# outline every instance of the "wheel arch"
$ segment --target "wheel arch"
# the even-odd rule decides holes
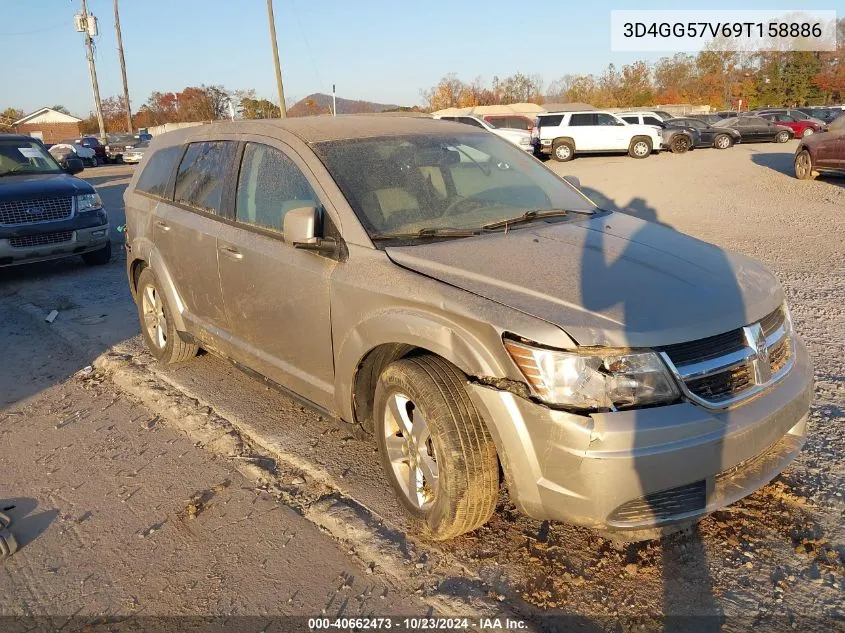
[[[160,286],[159,291],[163,293],[171,308],[172,316],[176,330],[183,332],[187,331],[183,315],[185,306],[177,290],[172,277],[157,250],[153,246],[145,256],[140,254],[134,257],[129,267],[130,290],[134,299],[137,299],[138,281],[144,269],[151,268]]]

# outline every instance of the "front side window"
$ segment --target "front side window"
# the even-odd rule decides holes
[[[18,140],[7,140],[0,137],[0,176],[10,175],[20,173],[26,174],[41,173],[56,173],[61,172],[61,168],[56,161],[44,148],[38,141]]]
[[[296,165],[280,150],[266,145],[255,143],[248,143],[245,149],[241,165],[236,197],[236,217],[237,221],[276,231],[282,232],[286,213],[293,209],[309,206],[320,206],[316,195],[305,177]]]
[[[660,126],[662,122],[658,119],[652,116],[645,116],[643,120],[645,124],[652,125]]]
[[[175,201],[209,213],[220,214],[222,210],[222,198],[226,176],[230,173],[237,147],[236,143],[229,141],[208,141],[206,142],[190,143],[178,170],[174,195]]]
[[[473,126],[480,128],[484,127],[480,122],[472,118],[468,117],[458,117],[456,120],[461,123]]]
[[[168,186],[170,179],[177,164],[184,151],[184,146],[174,146],[161,149],[152,154],[138,180],[136,190],[164,198],[170,198],[170,192]]]
[[[613,126],[620,125],[616,117],[610,114],[604,113],[598,113],[596,116],[597,125],[604,126]]]
[[[481,230],[484,226],[531,211],[568,210],[593,211],[594,207],[567,184],[523,151],[490,135],[445,133],[345,140],[317,143],[315,149],[366,230],[377,239],[381,234],[415,233],[429,229]]]

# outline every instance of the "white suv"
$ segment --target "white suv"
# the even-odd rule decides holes
[[[634,158],[644,158],[661,148],[661,137],[657,128],[647,125],[630,125],[612,113],[599,111],[586,111],[582,112],[564,112],[542,114],[537,117],[532,135],[535,153],[550,153],[557,161],[567,161],[572,159],[576,153],[587,152],[626,152]]]
[[[532,152],[531,136],[529,132],[525,130],[502,128],[495,128],[488,123],[474,116],[468,115],[434,115],[433,118],[467,124],[484,129],[512,143],[524,151]]]

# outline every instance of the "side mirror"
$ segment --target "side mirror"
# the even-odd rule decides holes
[[[336,249],[337,245],[334,239],[323,239],[318,235],[319,219],[319,210],[313,206],[291,209],[285,215],[283,225],[284,240],[298,249],[304,249],[325,252],[332,252]]]
[[[568,175],[563,177],[564,180],[577,189],[580,189],[581,185],[579,178],[575,176]]]
[[[84,168],[84,165],[81,159],[73,157],[69,157],[65,160],[66,164],[65,171],[72,175],[82,172]]]

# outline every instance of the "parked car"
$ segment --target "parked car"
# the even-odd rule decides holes
[[[660,151],[662,138],[656,127],[645,125],[630,125],[617,116],[608,112],[596,111],[583,112],[563,112],[542,114],[537,117],[532,134],[532,139],[536,154],[549,154],[558,161],[569,161],[581,152],[626,152],[634,158],[646,158],[654,151]]]
[[[716,127],[723,127],[735,129],[742,135],[743,143],[756,142],[772,142],[783,143],[788,141],[794,137],[794,132],[789,128],[775,123],[762,117],[748,115],[739,117],[725,119],[716,124]]]
[[[825,128],[825,122],[810,116],[798,109],[782,108],[766,108],[764,109],[757,110],[753,113],[758,116],[766,115],[770,114],[785,115],[797,121],[810,121],[821,128]]]
[[[226,357],[373,438],[386,476],[400,503],[432,539],[447,539],[482,526],[496,509],[502,469],[512,502],[530,516],[622,531],[641,540],[643,531],[697,518],[753,492],[786,467],[805,441],[813,371],[805,346],[793,329],[780,284],[760,263],[632,216],[598,209],[578,189],[523,152],[479,128],[443,124],[426,118],[347,116],[215,123],[156,136],[125,192],[128,285],[137,305],[143,340],[162,364],[190,360],[200,347]]]
[[[69,148],[81,159],[86,166],[97,166],[97,160],[95,150],[84,146],[74,140],[64,140],[51,146],[50,151],[52,152],[60,149],[64,151]]]
[[[721,119],[725,119],[737,117],[747,113],[735,111],[719,111],[714,113],[714,117],[715,116]]]
[[[661,147],[676,153],[683,153],[695,147],[700,145],[700,136],[693,127],[666,123],[659,113],[651,112],[634,112],[632,113],[619,113],[619,117],[628,124],[647,125],[657,128],[661,137]]]
[[[685,115],[684,119],[685,118],[698,120],[705,123],[710,125],[714,125],[725,118],[714,114],[692,114],[690,115]]]
[[[506,128],[530,131],[533,126],[533,120],[527,117],[519,115],[486,115],[482,119],[495,128]]]
[[[142,141],[137,143],[131,148],[126,150],[122,157],[123,162],[134,164],[140,163],[149,145],[149,141]]]
[[[821,121],[826,125],[830,124],[838,117],[843,115],[842,110],[837,108],[819,107],[814,106],[812,107],[806,107],[796,108],[796,109],[813,118]]]
[[[28,136],[14,135],[0,135],[0,267],[16,265],[80,255],[87,264],[98,265],[107,263],[111,256],[108,217],[98,193],[92,185],[72,175],[83,170],[81,162],[75,155],[66,157],[67,169],[63,169],[39,141]]]
[[[809,119],[799,120],[789,115],[780,113],[761,113],[760,117],[791,129],[796,137],[801,138],[811,135],[824,130],[824,126],[815,123]]]
[[[794,161],[794,170],[796,178],[806,180],[814,178],[817,173],[824,173],[845,175],[845,117],[840,117],[830,124],[828,131],[824,134],[814,135],[808,138],[802,138],[796,151]]]
[[[511,129],[499,129],[484,121],[477,117],[468,115],[452,116],[435,115],[433,118],[438,120],[451,121],[464,124],[483,129],[500,137],[518,146],[521,150],[532,152],[531,137],[529,132],[523,130]]]
[[[741,133],[737,130],[732,128],[720,127],[716,127],[696,118],[678,117],[680,118],[668,119],[664,123],[678,126],[694,128],[698,133],[698,142],[697,147],[714,147],[718,149],[726,149],[742,141]]]
[[[94,151],[95,157],[98,165],[106,164],[108,162],[108,157],[105,146],[96,137],[86,136],[75,140],[76,143]]]

